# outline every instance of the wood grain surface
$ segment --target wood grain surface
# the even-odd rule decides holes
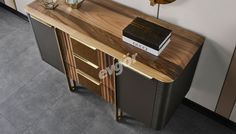
[[[101,93],[103,98],[108,102],[112,104],[115,104],[115,84],[116,86],[115,79],[115,75],[113,70],[113,73],[102,79],[101,78],[102,84]],[[98,53],[99,61],[99,65],[101,69],[105,69],[111,67],[115,62],[114,58],[108,55],[103,52],[99,51]]]
[[[57,29],[56,32],[57,32],[57,36],[58,40],[61,50],[62,57],[64,62],[65,68],[66,73],[69,78],[75,81],[78,81],[78,79],[76,71],[76,67],[75,58],[73,57],[73,53],[72,44],[70,38],[70,36],[62,31],[61,31]]]
[[[197,34],[182,28],[144,14],[140,12],[111,1],[112,0],[86,0],[79,9],[73,9],[65,4],[64,0],[58,0],[59,6],[54,10],[45,10],[37,0],[26,7],[26,12],[65,32],[72,36],[84,44],[94,47],[103,52],[119,60],[122,60],[124,55],[138,53],[137,62],[129,66],[162,82],[169,83],[175,81],[185,68],[197,51],[204,43],[204,38]],[[137,16],[160,25],[173,31],[170,44],[166,48],[159,57],[149,54],[122,41],[122,30]]]

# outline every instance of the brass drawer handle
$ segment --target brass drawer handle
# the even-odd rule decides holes
[[[52,26],[45,22],[40,19],[37,18],[31,15],[30,17],[43,24],[49,27],[53,27]]]
[[[101,85],[101,82],[98,81],[92,77],[88,75],[82,71],[78,69],[76,69],[76,72],[80,75],[84,77],[95,84],[99,86]]]
[[[134,71],[135,72],[136,72],[145,77],[149,79],[153,79],[154,78],[150,76],[132,67],[124,63],[121,62],[119,63],[123,63],[121,64],[128,68]]]
[[[95,68],[95,69],[99,69],[99,66],[98,66],[93,63],[78,55],[74,53],[74,55],[73,53],[74,57],[82,61]]]
[[[70,36],[71,38],[81,43],[86,46],[95,51],[96,50],[98,50],[96,48],[89,45],[81,41],[80,41],[74,37],[72,36]]]

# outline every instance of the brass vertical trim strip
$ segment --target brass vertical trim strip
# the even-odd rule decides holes
[[[106,84],[105,90],[106,100],[109,101],[108,98],[107,85],[107,76],[105,79],[105,86]],[[105,53],[102,53],[104,62],[104,68],[108,67],[107,66],[107,62]]]
[[[114,73],[113,78],[113,104],[116,105],[116,100],[117,102],[116,97],[116,75]],[[117,63],[116,62],[116,59],[114,57],[113,59],[113,64]]]
[[[72,68],[70,70],[72,74],[73,80],[77,81],[77,78],[75,74],[76,74],[74,63],[73,57],[73,53],[71,52],[73,52],[71,48],[72,46],[70,39],[70,36],[68,34],[64,33],[65,34],[64,37],[65,35],[66,44],[68,48],[68,54],[70,64],[69,62],[69,64],[73,67],[69,67]]]
[[[104,62],[103,58],[102,53],[101,51],[98,52],[99,54],[100,66],[101,70],[104,69]],[[106,96],[105,89],[106,88],[105,85],[105,79],[102,79],[102,92],[101,90],[103,97],[103,99],[106,100]]]
[[[111,78],[110,74],[107,80],[108,84],[108,89],[107,87],[108,91],[108,96],[110,104],[111,102],[111,97],[110,90],[111,87],[110,83],[111,85],[110,79],[111,81],[110,77]],[[110,63],[110,59],[109,55],[106,55],[107,60],[108,64],[108,66],[109,68],[111,64]]]
[[[98,62],[98,66],[99,66],[101,70],[102,68],[101,63],[100,52],[101,51],[97,51]],[[101,92],[100,90],[102,98],[104,98],[103,89],[104,88],[103,85],[104,85],[102,79],[101,81],[102,83],[101,88]]]

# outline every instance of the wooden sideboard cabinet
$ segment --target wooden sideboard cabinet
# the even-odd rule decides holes
[[[204,41],[204,37],[187,30],[147,15],[114,2],[106,0],[86,0],[79,9],[73,9],[69,6],[65,4],[64,0],[58,0],[59,6],[54,10],[48,10],[43,8],[38,1],[33,2],[26,7],[26,11],[29,15],[42,58],[46,62],[65,73],[71,91],[76,91],[78,86],[85,87],[100,96],[106,101],[114,105],[115,109],[115,116],[117,120],[124,118],[123,113],[127,113],[131,116],[148,126],[156,129],[160,129],[164,127],[190,88],[193,77]],[[122,41],[122,30],[133,21],[137,16],[172,30],[171,42],[158,57],[150,54],[132,46]],[[137,54],[134,64],[128,65],[123,61],[125,56],[131,58],[133,54]],[[100,80],[99,72],[105,69],[111,69],[110,74]],[[122,73],[117,76],[115,70],[117,66],[112,66],[119,62],[123,67]]]

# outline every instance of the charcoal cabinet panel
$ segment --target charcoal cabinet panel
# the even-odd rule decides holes
[[[156,87],[157,81],[155,80],[151,80],[125,67],[124,68],[123,73],[116,78],[117,84],[117,95],[118,107],[120,107],[122,111],[126,112],[136,119],[143,122],[144,123],[148,126],[152,125],[151,124],[153,109],[153,105],[155,101]]]
[[[38,46],[41,56],[42,59],[47,63],[54,67],[60,71],[64,73],[64,69],[63,62],[61,58],[61,54],[59,45],[57,39],[56,33],[54,28],[46,25],[30,17],[31,24],[35,35]]]

